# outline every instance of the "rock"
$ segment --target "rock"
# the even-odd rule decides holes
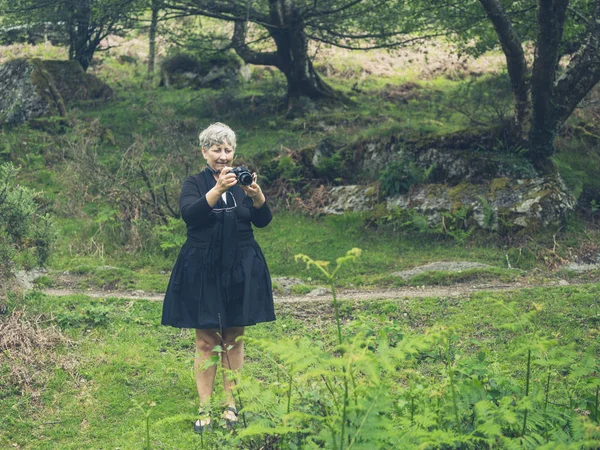
[[[312,165],[315,167],[319,167],[319,164],[323,157],[330,157],[335,153],[335,149],[330,138],[326,138],[321,140],[317,146],[314,153],[312,160]]]
[[[585,264],[572,262],[562,266],[562,270],[566,270],[579,273],[589,272],[593,271],[600,270],[600,264]]]
[[[341,214],[347,211],[365,211],[374,208],[378,201],[378,189],[377,185],[349,185],[345,186],[339,186],[331,188],[327,196],[328,200],[328,204],[323,209],[323,213],[328,214]]]
[[[292,292],[292,287],[296,285],[305,284],[302,280],[296,278],[288,277],[277,277],[272,279],[273,285],[275,290],[281,291],[281,295],[290,295]]]
[[[490,268],[491,266],[484,264],[475,262],[463,261],[452,261],[448,262],[440,261],[421,266],[408,270],[391,273],[391,275],[399,277],[404,280],[408,280],[413,277],[422,273],[433,271],[462,272],[460,271],[478,268]]]
[[[164,60],[161,65],[161,77],[160,86],[171,87],[177,89],[189,87],[196,89],[205,87],[214,88],[220,88],[238,83],[244,76],[248,76],[248,69],[243,70],[239,58],[231,54],[214,55],[207,58],[197,58],[193,56],[184,54],[180,54],[171,57]]]
[[[54,116],[65,116],[68,104],[74,101],[94,99],[106,99],[112,97],[112,90],[105,84],[92,75],[87,75],[76,61],[45,61],[37,59],[15,59],[0,66],[0,125],[5,124],[13,125],[23,123],[31,119]]]
[[[64,61],[48,60],[42,62],[45,69],[50,73],[59,92],[64,101],[67,106],[74,102],[95,100],[100,101],[105,101],[113,98],[114,93],[110,87],[95,76],[91,74],[87,74],[77,61]]]
[[[490,133],[478,135],[464,132],[429,138],[420,138],[416,141],[410,141],[394,136],[361,142],[353,150],[355,162],[354,169],[368,179],[376,179],[380,171],[392,161],[403,159],[413,161],[423,168],[435,167],[432,174],[436,182],[455,185],[465,181],[470,182],[478,182],[503,177],[520,179],[535,178],[538,174],[529,161],[522,155],[502,149],[498,150],[497,138]]]
[[[447,185],[433,184],[413,186],[408,194],[387,198],[387,208],[412,208],[427,218],[429,225],[441,225],[445,213],[455,214],[461,210],[466,214],[466,219],[469,225],[492,230],[516,228],[536,229],[560,224],[566,213],[574,208],[576,202],[558,176],[527,179],[515,179],[501,178],[479,184],[463,183],[453,187]]]
[[[252,67],[248,64],[244,64],[240,69],[240,75],[245,82],[249,82],[251,80],[252,74]]]
[[[32,270],[28,271],[22,270],[15,272],[14,279],[15,283],[25,290],[30,290],[34,288],[33,282],[38,278],[46,273],[46,271],[41,269],[39,270]]]
[[[308,297],[315,297],[324,296],[330,294],[331,292],[329,289],[321,287],[314,289],[307,294]]]

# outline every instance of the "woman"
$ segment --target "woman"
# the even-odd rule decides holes
[[[237,420],[237,411],[232,393],[233,382],[227,375],[230,370],[239,371],[243,364],[243,341],[239,340],[246,326],[275,320],[270,275],[263,254],[253,235],[252,225],[261,228],[266,226],[272,221],[272,214],[254,174],[250,185],[241,185],[231,169],[236,147],[236,135],[226,124],[214,123],[199,134],[200,145],[207,166],[202,172],[184,179],[180,200],[180,210],[187,227],[187,239],[181,250],[172,272],[163,306],[162,324],[182,328],[195,328],[196,338],[195,374],[200,403],[199,417],[194,426],[194,431],[202,433],[210,424],[210,418],[206,412],[213,389],[216,366],[205,367],[205,362],[211,358],[215,346],[220,345],[223,350],[221,359],[224,370],[223,382],[228,404],[223,414],[227,424],[234,425]]]

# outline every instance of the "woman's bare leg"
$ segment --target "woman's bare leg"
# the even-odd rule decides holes
[[[200,401],[200,408],[203,409],[208,406],[213,390],[214,382],[216,371],[216,365],[212,365],[205,369],[204,364],[212,356],[217,354],[212,349],[221,343],[220,337],[217,329],[196,329],[196,352],[194,365],[197,388]],[[209,424],[210,420],[197,421],[197,425],[204,425]]]
[[[224,343],[224,347],[222,355],[223,379],[223,384],[228,406],[235,407],[235,400],[232,391],[234,387],[234,381],[228,375],[228,371],[237,371],[241,369],[243,365],[244,355],[244,345],[243,340],[235,340],[244,334],[244,327],[232,327],[225,329],[223,339]],[[232,411],[225,411],[224,418],[234,421],[238,419]]]

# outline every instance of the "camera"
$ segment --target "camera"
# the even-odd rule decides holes
[[[230,173],[234,173],[238,182],[242,185],[247,186],[251,185],[253,182],[253,177],[249,169],[244,166],[238,166],[230,170]]]

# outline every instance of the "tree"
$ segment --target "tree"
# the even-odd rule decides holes
[[[513,137],[527,148],[529,157],[537,167],[543,170],[552,168],[549,159],[555,152],[554,143],[556,135],[583,98],[600,80],[600,0],[544,0],[506,3],[499,0],[478,0],[495,36],[495,46],[499,43],[505,55],[514,101],[514,114],[510,130]],[[454,8],[441,20],[451,27],[468,21],[478,25],[460,37],[464,41],[475,38],[474,48],[478,54],[490,47],[490,33],[481,20],[481,13],[470,7],[466,8]],[[528,63],[525,46],[531,42],[535,45],[532,65]]]
[[[156,36],[158,28],[159,18],[159,13],[163,6],[163,0],[150,0],[151,18],[149,29],[149,47],[148,70],[149,75],[153,73],[155,68],[156,48]]]
[[[418,25],[423,30],[428,28],[427,19],[421,14],[408,8],[404,3],[396,0],[263,0],[241,2],[234,0],[170,0],[169,7],[180,14],[195,14],[234,22],[234,28],[231,44],[239,56],[248,64],[270,65],[278,68],[286,76],[288,101],[303,96],[315,99],[335,97],[333,89],[324,81],[315,69],[309,51],[309,40],[352,49],[366,49],[396,46],[411,39],[401,40]],[[249,23],[261,31],[249,41]]]
[[[94,54],[103,39],[109,35],[118,33],[129,27],[132,15],[139,7],[138,0],[0,0],[0,14],[14,24],[31,26],[43,23],[51,24],[64,33],[69,47],[69,59],[76,60],[80,63],[84,70],[87,70]]]

